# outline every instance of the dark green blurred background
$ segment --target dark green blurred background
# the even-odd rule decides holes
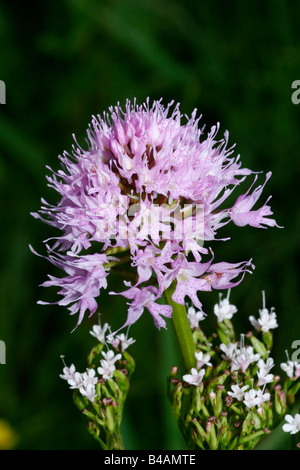
[[[62,307],[36,305],[37,300],[57,301],[56,293],[39,287],[49,273],[58,275],[48,262],[32,255],[27,245],[31,244],[43,253],[42,240],[54,234],[49,227],[33,219],[29,213],[39,209],[41,196],[52,202],[57,202],[56,194],[46,186],[46,164],[58,170],[58,154],[71,149],[73,132],[84,145],[85,132],[92,115],[107,111],[109,106],[136,97],[139,104],[147,98],[180,101],[182,113],[190,114],[196,106],[208,128],[217,122],[221,122],[221,131],[230,130],[230,144],[237,143],[236,152],[241,154],[243,165],[257,171],[273,171],[261,200],[262,204],[270,193],[277,222],[285,228],[264,230],[226,226],[221,235],[233,237],[229,243],[217,242],[212,245],[218,261],[238,262],[252,257],[256,268],[253,275],[247,275],[243,283],[232,291],[231,299],[240,309],[234,320],[239,333],[249,329],[248,316],[261,308],[261,289],[266,290],[268,307],[275,306],[280,327],[276,330],[273,356],[278,364],[286,359],[285,352],[300,335],[298,270],[299,256],[298,244],[300,223],[299,203],[300,107],[291,102],[292,82],[300,78],[300,4],[291,0],[240,1],[194,0],[190,1],[144,0],[50,0],[42,2],[9,2],[0,4],[0,79],[6,82],[6,105],[0,105],[1,274],[0,283],[0,339],[6,342],[6,365],[0,365],[0,418],[10,425],[18,437],[16,449],[96,449],[97,445],[86,431],[84,418],[72,403],[70,390],[58,376],[62,369],[61,354],[65,355],[68,364],[74,362],[79,370],[85,368],[85,356],[94,344],[88,332],[98,317],[88,319],[71,335],[76,320]],[[125,446],[129,449],[185,449],[184,444],[172,416],[166,396],[166,375],[179,358],[170,323],[167,331],[157,332],[149,315],[145,315],[130,331],[137,340],[130,351],[138,360],[123,422]],[[119,327],[125,320],[125,302],[104,295],[100,304],[103,320]],[[287,436],[279,429],[261,445],[270,449],[283,449],[289,446]],[[215,292],[200,296],[206,311],[211,312],[219,294]],[[121,288],[119,281],[112,280],[111,289]],[[0,442],[6,435],[0,425]]]

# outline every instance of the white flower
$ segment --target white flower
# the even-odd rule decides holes
[[[101,363],[100,367],[97,368],[98,373],[106,380],[111,379],[113,376],[113,374],[116,369],[114,365],[114,364],[111,363],[105,360],[101,360],[100,365]]]
[[[220,348],[220,350],[224,352],[226,354],[222,355],[222,357],[223,359],[228,360],[233,360],[236,356],[237,347],[236,343],[229,343],[227,347],[224,343],[221,343]]]
[[[246,390],[247,390],[249,386],[247,385],[241,387],[238,385],[232,385],[231,388],[232,391],[227,391],[228,395],[232,397],[237,399],[238,401],[242,401],[244,397],[245,391]]]
[[[228,293],[226,298],[222,300],[222,294],[220,294],[219,301],[219,303],[214,305],[214,312],[217,317],[218,321],[218,322],[222,322],[225,319],[231,319],[233,315],[237,312],[237,307],[229,303],[230,290],[229,288]]]
[[[59,377],[65,380],[73,379],[76,371],[74,364],[73,363],[70,367],[70,368],[66,366],[63,369],[63,374],[58,375],[61,376]]]
[[[257,372],[258,380],[258,381],[257,385],[260,386],[269,383],[273,382],[273,378],[274,378],[273,374],[265,374],[265,372],[260,370],[260,371]]]
[[[272,373],[271,375],[269,372],[274,365],[274,361],[272,358],[268,358],[266,362],[266,363],[261,359],[259,360],[257,364],[259,368],[259,370],[257,373],[258,378],[258,382],[257,384],[258,386],[266,384],[272,382],[274,377]]]
[[[192,306],[188,308],[187,313],[188,318],[191,329],[198,328],[199,326],[199,322],[205,319],[205,315],[203,311],[196,311],[194,307]]]
[[[266,392],[267,393],[262,392],[264,391],[260,389],[258,391],[257,389],[256,395],[257,405],[260,406],[263,402],[271,400],[270,399],[270,393]]]
[[[82,386],[80,389],[80,393],[84,396],[85,396],[92,402],[94,402],[96,396],[97,396],[95,387],[92,383],[88,383],[86,386]]]
[[[199,369],[204,365],[208,366],[212,366],[212,364],[210,361],[211,357],[209,354],[205,354],[201,351],[199,352],[195,352],[195,357],[197,361],[197,369]]]
[[[107,353],[103,351],[102,350],[102,354],[105,358],[100,361],[100,367],[97,368],[98,373],[105,379],[109,379],[113,377],[113,374],[116,369],[115,364],[116,361],[122,358],[122,355],[120,354],[115,355],[115,354],[112,350],[108,350]]]
[[[233,371],[241,369],[243,373],[244,373],[250,364],[259,360],[260,359],[260,355],[258,353],[254,353],[253,347],[251,346],[246,346],[248,347],[244,347],[237,351],[235,358],[233,358],[232,367],[232,371]]]
[[[276,316],[276,314],[272,306],[270,313],[269,312],[266,308],[259,310],[260,316],[261,317],[257,320],[260,326],[263,333],[265,333],[272,329],[274,329],[278,327]]]
[[[289,360],[288,359],[287,363],[281,363],[280,366],[282,370],[284,370],[289,378],[293,378],[294,374],[294,367],[295,363],[293,361]]]
[[[192,385],[199,386],[200,383],[205,373],[206,372],[202,369],[198,370],[194,368],[191,369],[191,374],[187,374],[183,376],[183,380],[188,383]]]
[[[83,382],[83,378],[81,373],[77,372],[75,372],[72,378],[68,379],[68,384],[69,384],[71,389],[74,389],[79,388],[82,386]]]
[[[258,331],[259,331],[261,327],[258,321],[255,317],[251,315],[250,317],[249,315],[249,320],[253,327]]]
[[[255,406],[259,403],[259,401],[257,397],[257,392],[255,389],[251,389],[250,391],[245,393],[243,402],[246,406],[247,408],[251,408]]]
[[[265,374],[268,374],[274,365],[274,361],[273,358],[269,357],[268,357],[265,363],[263,360],[264,359],[260,359],[257,364],[260,369],[264,371]]]
[[[121,344],[121,349],[122,353],[132,344],[136,341],[132,338],[127,338],[123,333],[115,336],[113,335],[112,334],[107,336],[107,342],[111,344],[116,349],[118,349],[120,344]]]
[[[276,315],[274,308],[273,306],[270,311],[266,308],[265,303],[265,293],[266,292],[262,291],[263,303],[263,308],[259,310],[260,317],[257,319],[253,316],[249,316],[249,320],[256,330],[260,331],[260,330],[264,333],[268,332],[270,330],[278,327]]]
[[[108,350],[108,351],[106,354],[103,350],[102,353],[103,357],[104,356],[105,361],[113,365],[116,361],[122,358],[122,355],[120,354],[115,355],[115,354],[112,350]]]
[[[85,387],[89,385],[89,384],[96,385],[98,380],[98,379],[95,374],[95,370],[93,369],[87,369],[87,372],[85,372],[82,374],[83,386]]]
[[[100,343],[105,344],[105,337],[106,331],[110,328],[108,323],[105,323],[103,327],[100,326],[102,325],[93,325],[92,331],[90,331],[90,334],[96,338]]]
[[[295,434],[300,431],[300,414],[296,414],[294,418],[293,417],[293,416],[288,414],[288,415],[285,416],[285,420],[288,422],[282,426],[284,427],[282,428],[284,432],[288,432],[291,434]]]
[[[115,349],[118,349],[120,343],[120,339],[119,338],[114,336],[114,334],[109,334],[106,338],[107,343],[111,344]]]

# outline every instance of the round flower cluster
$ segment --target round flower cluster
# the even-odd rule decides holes
[[[257,174],[246,194],[239,196],[233,204],[222,206],[235,189],[253,171],[242,167],[238,156],[232,156],[234,146],[228,148],[228,131],[218,140],[219,124],[212,127],[205,137],[195,110],[189,118],[181,115],[178,104],[169,103],[165,109],[160,100],[151,105],[148,99],[142,106],[127,101],[125,111],[118,105],[102,116],[94,117],[88,129],[88,149],[81,148],[76,141],[71,155],[65,152],[60,157],[62,168],[56,173],[49,168],[53,175],[47,177],[48,183],[59,195],[60,199],[57,205],[48,204],[43,198],[41,210],[33,215],[61,231],[50,246],[50,239],[45,241],[49,261],[64,271],[66,277],[58,278],[51,276],[42,286],[57,286],[62,299],[56,303],[68,307],[71,315],[78,314],[78,325],[87,311],[95,313],[100,289],[107,289],[107,277],[111,271],[125,278],[125,291],[117,293],[131,301],[125,326],[135,323],[147,307],[157,328],[166,327],[164,317],[171,318],[172,307],[156,303],[174,280],[177,284],[171,299],[182,306],[187,295],[198,310],[203,309],[196,293],[216,289],[227,289],[238,284],[246,272],[253,268],[251,261],[215,263],[213,251],[203,245],[216,239],[217,231],[230,221],[239,226],[249,225],[259,228],[277,225],[267,201],[260,208],[253,210],[271,173],[267,173],[264,184],[252,189],[257,180]],[[128,269],[120,269],[125,262]]]

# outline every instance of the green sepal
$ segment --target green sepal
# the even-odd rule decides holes
[[[217,386],[218,385],[223,385],[226,380],[228,377],[228,375],[224,373],[224,374],[218,376],[213,378],[210,382],[208,388],[208,393],[212,392],[210,391],[216,391],[214,390]]]
[[[210,449],[212,450],[216,450],[218,447],[218,440],[216,432],[215,424],[212,421],[210,424],[209,430],[207,431],[207,435],[206,439]]]
[[[119,424],[118,420],[116,418],[116,410],[114,406],[113,405],[109,405],[105,407],[107,429],[109,433],[113,433],[115,431]]]
[[[201,399],[201,395],[203,390],[203,383],[201,383],[202,387],[194,387],[192,394],[192,404],[191,408],[194,413],[199,414],[200,411],[202,407],[203,403]]]
[[[88,399],[81,394],[76,388],[73,393],[73,401],[77,408],[81,411],[82,411],[88,407],[90,403]]]
[[[98,426],[96,425],[94,421],[89,421],[88,424],[87,428],[89,432],[105,451],[106,447],[107,448],[105,443],[104,442],[100,437],[100,430]]]
[[[223,324],[221,322],[217,327],[217,333],[221,342],[228,346],[228,345],[230,341],[228,338],[228,335],[226,331],[225,332],[223,327],[222,329]]]
[[[270,330],[262,334],[262,338],[264,343],[269,351],[272,348],[273,344],[273,335],[271,331]]]
[[[286,395],[284,391],[282,390],[276,390],[275,393],[275,407],[277,414],[281,416],[285,414],[287,408],[286,403]]]
[[[202,441],[206,438],[206,434],[205,431],[201,425],[200,422],[195,419],[193,419],[192,422],[196,429],[198,434],[199,434],[202,439],[201,442],[204,442]]]
[[[104,346],[102,343],[100,343],[98,344],[92,348],[91,352],[88,354],[87,359],[88,368],[91,368],[96,358],[100,355],[102,350]]]
[[[126,362],[127,363],[123,366],[127,369],[128,373],[128,379],[130,378],[135,369],[135,362],[131,355],[126,351],[123,352],[123,357]]]
[[[177,421],[179,421],[181,414],[182,404],[183,384],[182,382],[178,382],[173,391],[171,397],[171,405],[174,416]]]
[[[250,338],[250,340],[252,344],[255,351],[260,354],[261,358],[265,360],[267,357],[267,350],[264,344],[253,335]]]
[[[218,323],[216,328],[221,342],[228,346],[229,342],[233,343],[235,340],[235,335],[233,326],[230,320],[225,318],[222,322]]]
[[[297,381],[287,392],[288,396],[293,395],[295,397],[298,392],[300,388],[300,381]]]

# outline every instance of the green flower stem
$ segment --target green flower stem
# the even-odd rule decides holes
[[[124,450],[124,445],[121,433],[119,432],[115,432],[111,435],[108,435],[107,438],[107,449],[105,450]]]
[[[190,369],[196,366],[195,351],[195,347],[193,339],[192,333],[188,319],[186,309],[184,305],[177,304],[172,300],[172,296],[175,290],[176,286],[176,281],[174,281],[168,289],[164,293],[165,299],[168,304],[173,307],[172,322],[175,333],[179,346],[180,350],[186,369]]]

